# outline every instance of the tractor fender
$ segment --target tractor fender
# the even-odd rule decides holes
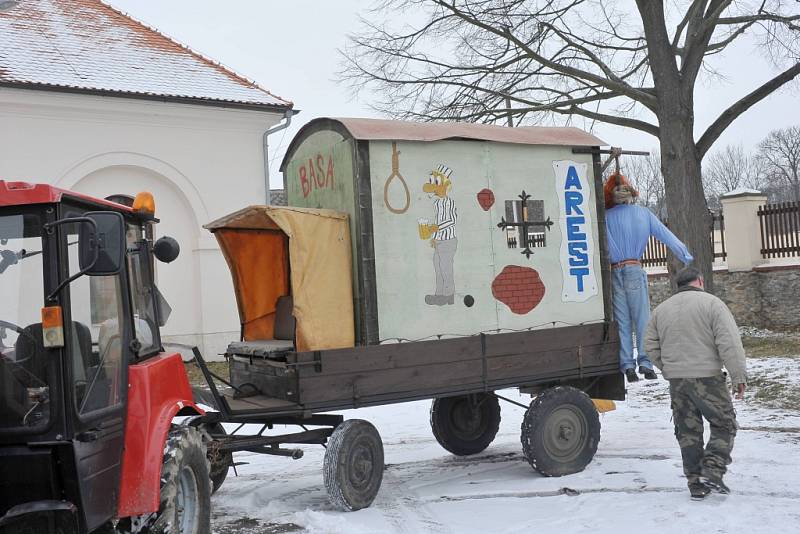
[[[178,353],[163,353],[154,357],[130,366],[125,435],[118,506],[118,517],[129,517],[158,511],[160,502],[160,482],[165,443],[174,418],[178,415],[201,415],[205,412],[195,405],[183,362]]]

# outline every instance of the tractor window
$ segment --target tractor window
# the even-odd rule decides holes
[[[49,381],[53,362],[57,361],[43,346],[41,323],[41,310],[44,300],[43,248],[41,223],[39,217],[32,214],[0,216],[0,430],[18,427],[38,427],[46,425],[51,411]]]
[[[158,327],[155,315],[155,304],[153,286],[150,275],[150,263],[149,256],[144,248],[141,227],[129,225],[128,230],[128,272],[132,304],[134,315],[134,329],[136,338],[139,344],[138,356],[146,356],[160,351],[160,341],[157,336],[158,332]]]
[[[73,373],[76,408],[79,416],[116,405],[120,402],[123,384],[121,382],[123,369],[122,364],[124,332],[121,326],[124,322],[120,279],[118,275],[110,276],[83,276],[74,281],[69,287],[72,323],[66,340]],[[79,271],[78,247],[70,245],[78,241],[79,225],[65,225],[70,275]],[[80,214],[68,214],[75,217]]]

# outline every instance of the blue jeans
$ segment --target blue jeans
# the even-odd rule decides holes
[[[647,274],[639,265],[626,265],[620,268],[612,269],[612,284],[614,317],[618,325],[620,338],[620,369],[624,372],[628,369],[635,369],[637,362],[634,358],[633,351],[633,335],[635,331],[639,367],[652,369],[653,365],[648,358],[644,349],[644,335],[650,316],[650,309],[647,279]]]

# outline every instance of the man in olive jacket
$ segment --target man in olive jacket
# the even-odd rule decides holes
[[[738,398],[743,398],[746,382],[745,355],[735,320],[727,306],[718,298],[704,291],[703,279],[698,269],[687,267],[680,271],[675,279],[679,290],[654,310],[645,335],[645,347],[652,362],[669,382],[675,432],[681,450],[684,473],[693,499],[702,499],[712,490],[722,493],[730,493],[723,481],[723,477],[731,460],[731,452],[737,428],[735,414],[722,367],[727,369]],[[703,441],[703,417],[710,423],[710,438],[704,450]]]

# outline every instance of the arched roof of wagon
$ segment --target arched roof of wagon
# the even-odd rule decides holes
[[[510,128],[502,126],[459,122],[421,122],[359,118],[318,118],[309,122],[298,131],[287,151],[281,165],[281,172],[304,139],[317,131],[328,130],[336,131],[345,137],[360,140],[380,140],[429,142],[460,139],[518,144],[581,147],[607,146],[607,143],[595,136],[575,127],[555,127],[535,126]]]

